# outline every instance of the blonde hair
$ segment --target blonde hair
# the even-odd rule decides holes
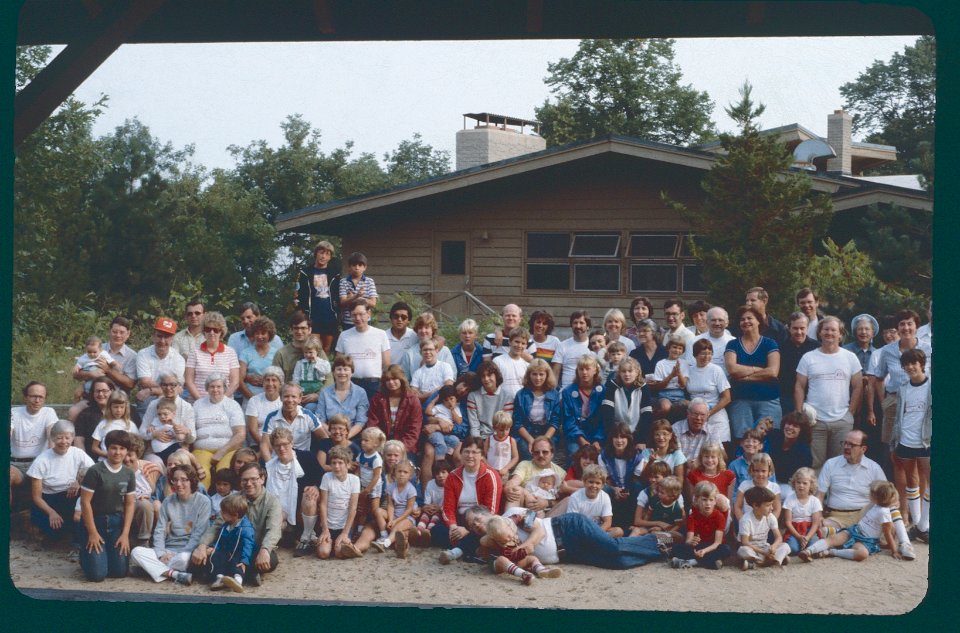
[[[617,375],[616,380],[620,382],[620,371],[626,368],[632,368],[636,370],[637,376],[630,385],[622,385],[625,387],[632,387],[641,388],[645,383],[644,378],[638,361],[631,357],[625,357],[620,363],[617,368]]]
[[[718,471],[723,471],[726,467],[725,452],[720,444],[709,442],[711,443],[706,443],[702,446],[699,454],[696,459],[694,469],[703,471],[702,458],[705,454],[710,455],[710,454],[715,455],[718,459]]]
[[[319,336],[315,334],[310,334],[307,338],[303,344],[302,349],[305,350],[312,350],[319,353],[323,349],[321,340]]]
[[[556,376],[549,365],[544,359],[538,358],[533,358],[530,362],[525,372],[522,383],[524,388],[532,389],[530,377],[531,372],[536,370],[545,372],[546,378],[542,387],[544,392],[551,391],[556,389],[557,383]]]
[[[401,456],[406,456],[406,450],[405,446],[401,441],[397,440],[390,440],[385,442],[382,446],[381,452],[385,454],[387,452],[391,450],[396,449],[400,451]]]
[[[618,341],[614,341],[607,344],[606,350],[607,354],[618,352],[626,353],[626,346],[622,342]]]
[[[492,427],[494,430],[501,429],[510,429],[513,425],[512,415],[506,411],[502,410],[495,412],[492,418]]]
[[[810,483],[810,494],[813,495],[818,492],[817,479],[815,471],[811,468],[807,467],[801,467],[794,472],[789,481],[790,485],[795,488],[795,481],[802,479],[807,479]]]
[[[719,493],[717,486],[712,482],[704,480],[699,482],[694,486],[692,498],[695,500],[703,498],[715,498]]]
[[[589,479],[599,479],[602,481],[606,481],[607,473],[604,467],[599,464],[590,464],[584,468],[580,480],[584,482]]]
[[[177,408],[175,400],[168,398],[162,397],[157,400],[156,411],[158,413],[162,410],[170,411],[176,414]]]
[[[221,500],[221,516],[224,511],[238,518],[241,518],[247,514],[248,508],[248,503],[246,498],[241,494],[231,494]]]
[[[762,466],[766,467],[770,474],[771,480],[774,476],[774,465],[771,457],[767,453],[757,452],[751,459],[748,471],[752,472],[756,466]]]
[[[660,490],[667,493],[679,495],[682,490],[682,484],[679,478],[673,475],[671,475],[662,479],[659,483]]]
[[[384,444],[386,440],[386,435],[382,430],[376,427],[368,427],[362,431],[362,436],[367,436],[376,440],[375,450],[380,451],[384,449]]]
[[[592,366],[595,371],[593,379],[593,386],[595,387],[601,385],[600,367],[597,358],[592,354],[583,354],[577,362],[576,368],[578,371],[582,368],[588,365]]]
[[[326,422],[329,430],[330,425],[338,425],[343,426],[349,429],[351,425],[351,421],[345,414],[341,413],[337,413],[329,417]]]
[[[409,471],[411,475],[411,479],[413,479],[416,473],[416,469],[412,462],[409,459],[403,458],[394,466],[392,475],[393,473],[394,477],[398,469],[405,469]]]
[[[288,440],[292,445],[294,438],[293,434],[288,428],[280,426],[276,428],[271,432],[269,437],[272,445],[276,445],[279,440]]]
[[[124,421],[127,431],[131,431],[135,426],[131,420],[131,416],[129,396],[122,389],[116,389],[110,395],[106,403],[106,407],[104,413],[104,420],[111,421],[115,419],[120,419]],[[125,406],[125,410],[122,418],[113,418],[112,405],[118,402],[122,402]]]
[[[490,517],[486,524],[486,532],[493,540],[497,541],[501,539],[506,539],[514,535],[514,531],[511,527],[512,523],[507,519],[501,516],[495,515]]]
[[[892,507],[898,504],[899,498],[895,485],[891,482],[884,480],[875,480],[870,485],[870,498],[877,506],[888,507]]]

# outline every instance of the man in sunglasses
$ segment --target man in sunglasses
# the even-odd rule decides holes
[[[545,436],[540,436],[534,439],[532,450],[532,459],[520,462],[511,476],[504,485],[505,506],[509,508],[521,504],[524,498],[524,487],[543,470],[550,470],[555,473],[557,482],[562,482],[566,474],[562,468],[553,462],[553,445],[550,439]],[[540,511],[549,509],[554,501],[530,496],[526,505],[528,509]]]
[[[389,313],[390,327],[387,331],[387,337],[391,347],[390,354],[391,359],[401,360],[410,348],[418,344],[419,339],[415,331],[409,327],[412,316],[412,309],[406,302],[400,301],[392,305]]]
[[[191,351],[200,347],[204,340],[202,329],[202,324],[205,308],[201,300],[192,300],[186,306],[182,324],[186,322],[186,327],[179,329],[172,339],[172,346],[184,359],[188,358]]]

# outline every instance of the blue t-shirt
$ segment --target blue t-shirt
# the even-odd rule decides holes
[[[769,354],[773,352],[779,353],[778,344],[772,339],[762,336],[758,344],[752,353],[747,353],[744,349],[739,338],[731,340],[727,344],[725,352],[735,352],[737,364],[755,367],[767,367]],[[731,378],[731,395],[734,400],[771,400],[779,398],[779,384],[776,378],[772,380],[763,382],[738,381]]]

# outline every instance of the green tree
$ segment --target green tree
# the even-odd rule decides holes
[[[682,72],[674,60],[674,39],[632,39],[627,40],[583,39],[574,55],[549,64],[545,81],[556,98],[554,102],[547,100],[535,113],[541,124],[541,132],[550,146],[610,133],[635,136],[654,141],[681,145],[709,140],[715,135],[715,128],[710,118],[713,106],[708,94],[680,84]]]
[[[897,162],[878,168],[877,173],[920,173],[928,189],[932,191],[934,174],[934,144],[936,97],[936,46],[934,36],[921,36],[913,46],[905,46],[903,53],[895,53],[888,62],[877,60],[854,80],[840,87],[840,93],[845,98],[844,108],[854,114],[854,131],[866,133],[867,142],[893,145],[897,147]]]
[[[412,139],[400,141],[396,149],[384,155],[383,161],[386,166],[386,174],[391,185],[399,185],[409,182],[427,179],[445,174],[450,171],[450,156],[448,151],[442,150],[436,150],[431,146],[423,142],[420,133],[415,133]]]
[[[740,91],[741,101],[726,108],[726,112],[740,127],[740,134],[720,134],[723,153],[701,183],[705,196],[700,207],[689,207],[665,197],[669,205],[683,216],[698,235],[690,244],[691,250],[702,262],[704,279],[711,301],[721,305],[739,305],[747,288],[758,285],[767,289],[770,295],[770,311],[784,315],[792,307],[794,291],[806,281],[812,258],[814,241],[822,238],[833,212],[828,196],[812,194],[810,181],[807,175],[787,172],[793,159],[774,135],[761,135],[756,121],[764,109],[763,105],[755,105],[751,99],[751,86],[746,83]]]

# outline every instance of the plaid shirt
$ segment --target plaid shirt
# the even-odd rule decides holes
[[[716,441],[707,431],[705,425],[698,434],[691,431],[687,420],[681,420],[673,424],[673,430],[678,440],[680,450],[686,456],[687,460],[691,462],[697,458],[702,447],[707,441]]]

